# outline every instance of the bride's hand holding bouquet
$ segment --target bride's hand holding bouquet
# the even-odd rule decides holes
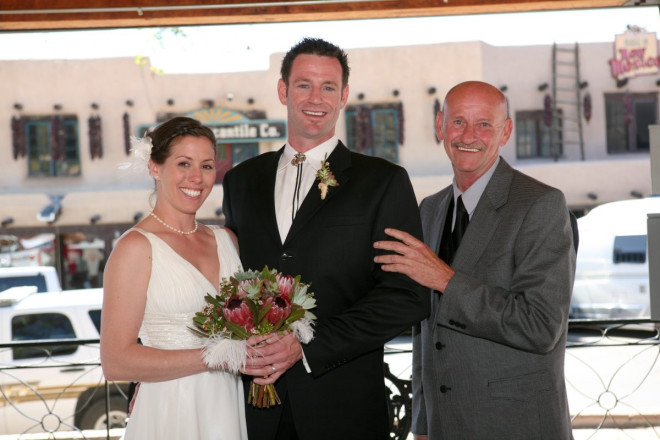
[[[231,278],[222,280],[219,293],[215,296],[209,295],[205,297],[207,304],[193,319],[195,333],[208,337],[204,350],[204,361],[210,368],[222,368],[235,372],[243,371],[247,374],[258,374],[264,378],[252,382],[247,403],[257,407],[267,407],[281,403],[272,383],[302,356],[301,343],[308,343],[313,337],[312,321],[316,318],[310,311],[316,304],[308,284],[300,282],[300,276],[285,275],[266,267],[261,271],[238,271]]]
[[[256,336],[252,337],[247,341],[248,345],[248,354],[246,366],[241,372],[247,375],[254,376],[253,382],[260,385],[264,385],[275,383],[280,376],[295,364],[298,360],[302,359],[302,347],[300,342],[293,332],[287,332],[282,334],[273,334],[266,336]]]

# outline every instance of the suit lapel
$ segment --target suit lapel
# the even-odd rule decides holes
[[[443,229],[445,224],[448,209],[453,195],[453,191],[451,185],[447,190],[442,193],[438,194],[438,198],[429,200],[431,209],[427,219],[423,218],[424,228],[423,232],[424,237],[428,237],[427,242],[428,246],[437,254],[439,252]],[[427,322],[432,333],[437,326],[435,325],[436,317],[439,307],[440,296],[436,291],[431,291],[431,313],[434,319]]]
[[[309,220],[313,218],[316,213],[338,193],[342,190],[349,178],[345,171],[351,166],[350,152],[340,141],[336,147],[328,158],[329,165],[338,183],[338,186],[330,187],[324,200],[321,199],[320,191],[318,188],[319,181],[317,178],[311,187],[294,219],[285,241],[285,244],[294,238]]]
[[[513,174],[511,167],[501,158],[500,162],[479,201],[451,265],[453,269],[469,274],[478,263],[496,231],[501,221],[501,216],[498,211],[507,201],[509,191]],[[437,252],[445,216],[441,214],[446,212],[449,202],[449,197],[454,197],[451,189],[438,205],[438,212],[434,222],[434,229],[435,248]],[[436,329],[437,315],[439,308],[439,304],[442,300],[441,296],[434,294],[431,299],[433,320],[429,324],[433,333]]]

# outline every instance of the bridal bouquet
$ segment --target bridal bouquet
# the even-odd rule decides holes
[[[309,310],[315,307],[313,293],[308,291],[309,284],[300,282],[300,277],[281,274],[277,270],[266,267],[261,271],[238,271],[229,279],[223,278],[220,285],[220,293],[214,296],[206,295],[206,304],[201,311],[195,314],[193,331],[208,338],[204,351],[204,361],[209,367],[217,368],[221,367],[237,373],[246,364],[247,352],[246,340],[251,336],[292,331],[301,343],[307,343],[313,339],[312,321],[316,318]],[[259,385],[252,382],[248,399],[248,403],[260,408],[273,406],[281,403],[273,384]]]

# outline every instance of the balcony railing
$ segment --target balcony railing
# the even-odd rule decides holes
[[[574,320],[569,323],[569,336],[566,355],[566,378],[573,428],[584,436],[575,438],[599,438],[598,434],[608,431],[614,431],[626,438],[660,439],[660,349],[660,322],[647,320],[608,321]]]
[[[67,433],[66,438],[96,439],[103,438],[109,439],[118,437],[112,430],[125,427],[128,383],[105,382],[100,365],[99,340],[80,340],[62,339],[4,343],[0,344],[0,439],[56,439]],[[94,355],[77,362],[70,362],[71,355],[58,355],[58,353],[69,353],[71,346],[91,348]],[[71,432],[79,434],[74,436]]]
[[[660,439],[660,321],[642,320],[602,320],[570,320],[565,365],[567,391],[575,440],[588,439]],[[393,430],[392,439],[406,439],[411,420],[411,396],[401,396],[394,393],[394,402],[402,401],[406,406],[399,409],[392,421],[399,431]],[[395,368],[403,363],[400,357],[411,351],[404,338],[400,338],[386,352],[385,360],[397,358],[392,364],[393,370],[398,377],[410,376],[412,369]],[[410,381],[399,386],[400,390],[410,386]],[[411,356],[403,361],[409,364]]]
[[[566,356],[566,381],[575,439],[597,439],[614,430],[627,438],[642,438],[637,435],[643,432],[644,438],[660,438],[660,323],[647,320],[631,321],[595,321],[575,320],[570,322]],[[98,348],[99,340],[50,340],[0,344],[0,359],[10,359],[15,349],[40,350],[42,355],[19,361],[0,361],[0,439],[56,439],[67,432],[75,432],[82,439],[116,439],[124,427],[127,404],[128,383],[107,383],[103,377],[98,356],[83,362],[62,362],[62,356],[52,355],[54,347],[77,345]],[[386,368],[385,381],[389,391],[391,439],[402,440],[409,438],[412,402],[410,375],[411,345],[403,336],[403,344],[386,350],[385,362],[390,363],[396,353],[407,365],[404,371]],[[35,432],[43,432],[35,438]]]

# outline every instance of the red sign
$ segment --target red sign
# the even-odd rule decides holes
[[[616,36],[615,43],[615,57],[609,60],[612,76],[617,79],[630,78],[639,75],[649,75],[658,73],[660,64],[660,59],[658,56],[658,45],[656,34],[636,30],[634,31],[627,31],[623,34]]]

